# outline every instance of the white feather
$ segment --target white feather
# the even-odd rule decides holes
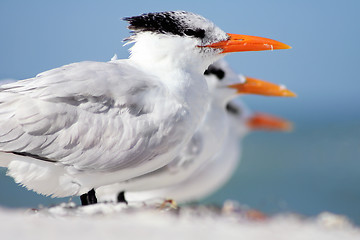
[[[226,103],[231,99],[237,96],[236,91],[226,87],[227,85],[240,82],[242,81],[227,65],[224,61],[218,61],[213,65],[226,71],[225,78],[220,81],[213,74],[206,77],[209,87],[211,95],[210,107],[206,115],[205,120],[201,126],[194,135],[190,141],[169,164],[157,170],[130,180],[112,185],[99,188],[97,192],[100,200],[104,194],[104,199],[115,198],[107,196],[110,194],[115,194],[122,191],[130,192],[137,191],[154,190],[164,188],[172,188],[183,183],[194,177],[200,169],[205,168],[216,160],[221,151],[225,148],[228,140],[228,134],[233,134],[235,127],[229,123],[229,117],[225,109]],[[241,116],[245,116],[244,111]]]

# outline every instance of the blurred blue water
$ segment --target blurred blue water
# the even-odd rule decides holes
[[[128,57],[127,48],[122,48],[122,39],[129,35],[122,17],[135,15],[145,12],[182,9],[199,13],[210,19],[227,32],[262,36],[276,39],[291,45],[293,49],[283,51],[242,53],[229,55],[227,59],[235,71],[274,82],[285,84],[300,96],[295,99],[275,99],[256,97],[243,97],[252,109],[277,114],[295,122],[296,130],[293,134],[255,133],[245,139],[242,164],[231,182],[218,193],[206,200],[219,202],[230,197],[269,213],[284,211],[294,211],[309,215],[325,210],[345,214],[360,224],[360,209],[357,204],[360,199],[360,191],[357,185],[360,181],[359,166],[360,150],[360,86],[358,66],[360,61],[360,28],[353,25],[360,22],[360,1],[350,0],[342,2],[338,1],[283,0],[231,1],[220,5],[218,1],[152,1],[136,0],[126,4],[122,1],[109,0],[105,2],[97,1],[20,1],[0,1],[0,79],[10,78],[21,79],[32,77],[40,72],[66,64],[85,60],[108,61],[115,52],[121,58]],[[4,170],[0,168],[0,205],[16,207],[21,206],[35,207],[39,204],[50,205],[67,200],[45,198],[15,185],[11,179],[4,176]]]
[[[220,202],[228,198],[237,200],[250,206],[271,214],[289,211],[311,216],[324,211],[328,211],[346,215],[360,225],[360,210],[359,206],[360,196],[359,186],[360,178],[360,121],[351,121],[341,124],[328,124],[324,123],[310,124],[296,122],[296,130],[292,133],[254,133],[247,137],[243,144],[244,149],[242,161],[235,175],[225,187],[209,198],[204,202]]]

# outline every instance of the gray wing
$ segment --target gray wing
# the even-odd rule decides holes
[[[125,62],[114,63],[83,62],[68,65],[42,73],[34,78],[20,81],[2,86],[0,90],[0,151],[23,155],[47,161],[57,162],[72,166],[78,170],[88,170],[101,171],[116,170],[137,165],[163,152],[166,148],[153,146],[149,152],[150,139],[157,133],[160,126],[151,116],[158,101],[163,102],[162,96],[166,97],[167,92],[155,81],[151,81],[148,76]]]

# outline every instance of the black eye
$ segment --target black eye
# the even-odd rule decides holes
[[[218,79],[220,81],[225,77],[225,73],[222,69],[218,68],[215,67],[211,65],[204,73],[204,75],[207,75],[214,74]]]
[[[226,110],[230,113],[234,115],[239,115],[241,114],[241,110],[235,105],[231,103],[228,103],[226,106]]]
[[[184,31],[184,35],[185,34],[188,36],[192,36],[197,38],[201,38],[201,39],[205,37],[205,30],[201,29],[195,29],[197,30],[189,29],[185,29]]]

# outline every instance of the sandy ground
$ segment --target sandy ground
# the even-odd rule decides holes
[[[108,203],[82,207],[78,207],[73,203],[68,203],[48,208],[30,209],[0,209],[1,239],[49,239],[53,240],[62,239],[110,240],[115,239],[226,239],[265,239],[278,240],[317,239],[332,239],[337,240],[360,239],[360,229],[352,224],[346,217],[328,213],[323,213],[314,218],[309,219],[293,214],[282,215],[267,217],[258,212],[248,209],[233,202],[226,202],[222,208],[203,206],[190,206],[174,208],[170,204],[163,206],[159,202],[146,205],[142,203],[129,205]]]

